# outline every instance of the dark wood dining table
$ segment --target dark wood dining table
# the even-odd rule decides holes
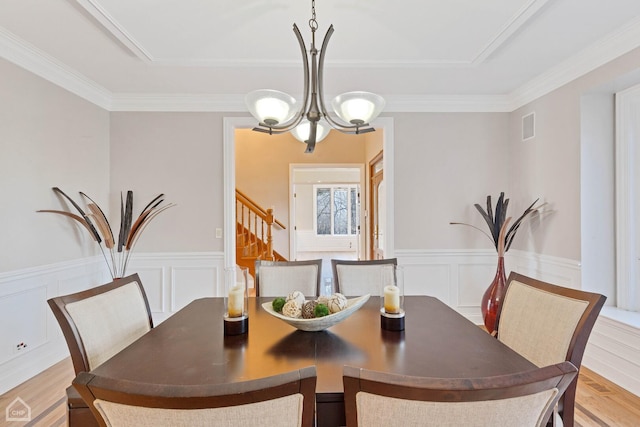
[[[223,332],[224,298],[206,298],[195,300],[93,371],[100,375],[150,383],[183,384],[228,383],[268,376],[315,364],[317,371],[317,426],[344,426],[344,411],[342,373],[344,365],[410,375],[450,378],[470,378],[506,374],[534,369],[534,365],[436,298],[424,296],[407,296],[405,300],[406,321],[404,331],[388,331],[380,328],[380,303],[378,297],[371,297],[364,306],[340,323],[320,332],[300,331],[267,313],[260,305],[271,298],[249,298],[249,333],[244,335],[225,336]]]

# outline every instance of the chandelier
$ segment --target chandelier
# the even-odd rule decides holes
[[[279,134],[290,132],[299,140],[307,145],[305,153],[312,153],[317,142],[321,141],[330,131],[324,121],[340,132],[348,134],[358,134],[375,131],[369,123],[377,117],[383,109],[385,102],[381,96],[372,93],[359,91],[340,94],[332,100],[332,107],[341,122],[331,117],[327,112],[323,97],[323,72],[324,58],[329,40],[334,30],[332,24],[328,29],[319,52],[315,45],[315,33],[318,27],[315,10],[315,0],[312,0],[311,7],[312,16],[308,23],[311,31],[310,61],[306,48],[305,43],[296,24],[292,27],[299,43],[303,59],[304,77],[303,101],[299,103],[290,95],[276,90],[268,89],[257,90],[246,94],[245,101],[250,112],[258,121],[260,125],[252,130],[271,134]]]

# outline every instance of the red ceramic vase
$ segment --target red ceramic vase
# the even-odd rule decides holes
[[[497,316],[501,305],[506,283],[506,276],[504,266],[504,257],[499,255],[496,274],[491,284],[485,292],[482,298],[481,307],[481,311],[483,316],[484,324],[488,332],[493,334],[496,330]]]

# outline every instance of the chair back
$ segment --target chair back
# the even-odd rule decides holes
[[[214,427],[219,426],[250,426],[271,427],[275,425],[285,427],[310,427],[314,425],[316,369],[312,366],[270,377],[242,382],[204,385],[172,385],[140,383],[119,379],[107,378],[84,372],[78,375],[73,384],[98,419],[101,426],[169,427],[174,426]]]
[[[154,326],[146,295],[138,275],[134,274],[126,277],[117,279],[107,284],[76,293],[49,299],[48,303],[61,328],[69,349],[76,374],[92,370],[142,336]]]
[[[598,315],[606,299],[603,295],[558,286],[512,272],[509,277],[496,327],[498,339],[525,357],[538,366],[545,366],[568,360],[579,369],[587,342]],[[561,399],[562,415],[565,425],[573,425],[573,417],[577,378]]]
[[[370,427],[380,427],[394,425],[433,426],[541,426],[546,424],[558,399],[577,374],[577,370],[569,361],[558,364],[525,372],[486,378],[454,379],[415,377],[374,371],[346,366],[343,373],[345,409],[347,427],[365,426]]]
[[[275,297],[285,297],[290,293],[297,290],[301,292],[307,297],[316,297],[320,295],[322,259],[317,260],[295,261],[272,261],[256,260],[255,264],[256,280],[256,296]]]
[[[368,294],[380,296],[381,294],[383,279],[383,274],[390,276],[390,280],[394,281],[395,270],[389,266],[397,266],[397,258],[388,258],[390,259],[368,260],[360,260],[362,261],[332,259],[331,261],[336,291],[348,296],[359,296]]]

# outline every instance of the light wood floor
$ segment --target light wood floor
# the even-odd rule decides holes
[[[66,398],[65,389],[71,382],[74,376],[70,359],[65,359],[42,373],[10,391],[0,397],[0,426],[19,426],[58,427],[67,425],[66,412]],[[577,393],[576,412],[576,426],[583,427],[599,426],[634,427],[640,426],[640,397],[634,395],[593,372],[583,367],[580,374]],[[32,411],[30,422],[5,422],[5,409],[18,397],[22,398]]]

